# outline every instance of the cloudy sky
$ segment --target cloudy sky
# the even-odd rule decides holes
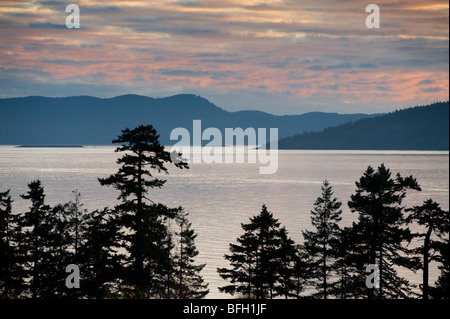
[[[58,1],[0,1],[0,97],[10,97],[36,95],[57,96],[90,95],[100,97],[110,97],[131,93],[157,97],[163,97],[181,93],[192,93],[204,96],[217,105],[228,110],[255,109],[277,114],[299,114],[313,110],[346,113],[364,112],[374,113],[449,99],[449,6],[447,1],[419,0],[376,0],[372,2],[356,0],[180,0],[120,1],[64,0]],[[364,10],[370,2],[379,5],[381,12],[381,29],[367,29],[365,22],[368,15]],[[65,24],[66,16],[65,7],[71,3],[77,4],[81,12],[81,29],[68,29]]]

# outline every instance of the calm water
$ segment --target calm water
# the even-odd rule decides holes
[[[259,164],[191,164],[191,170],[180,170],[170,167],[166,185],[163,189],[152,191],[153,199],[172,207],[183,206],[190,215],[190,219],[197,233],[197,247],[200,252],[198,263],[208,263],[203,272],[206,281],[210,283],[210,298],[222,298],[229,297],[218,292],[217,287],[225,284],[216,272],[217,267],[229,266],[222,256],[228,252],[228,245],[242,234],[241,223],[247,223],[249,218],[259,213],[264,203],[288,230],[292,238],[299,244],[302,240],[301,231],[310,227],[310,211],[316,198],[320,195],[320,188],[323,180],[328,179],[334,188],[335,194],[344,204],[342,226],[348,225],[357,217],[348,210],[347,202],[355,189],[355,181],[360,178],[369,164],[375,167],[383,163],[392,170],[393,174],[412,175],[417,178],[423,188],[423,192],[410,192],[405,202],[406,206],[419,205],[425,200],[431,198],[440,203],[443,209],[449,210],[449,152],[353,151],[279,151],[279,171],[273,175],[259,175]],[[81,191],[84,207],[90,210],[115,205],[117,194],[113,189],[100,186],[96,178],[108,176],[118,170],[115,162],[118,156],[113,147],[59,148],[18,148],[0,145],[0,192],[10,189],[14,200],[14,212],[28,210],[29,202],[18,197],[27,191],[27,183],[40,178],[45,188],[47,203],[52,205],[73,200],[72,190]],[[403,275],[415,283],[419,283],[421,275],[405,271]],[[437,273],[435,265],[431,276],[433,283]]]

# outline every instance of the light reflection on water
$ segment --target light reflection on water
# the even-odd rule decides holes
[[[440,203],[443,209],[449,210],[449,152],[357,151],[279,151],[279,166],[275,175],[259,175],[259,164],[191,164],[189,170],[180,170],[170,167],[166,185],[163,189],[150,191],[152,199],[172,207],[183,206],[190,215],[190,220],[198,235],[196,243],[199,251],[198,263],[208,263],[203,272],[206,282],[210,283],[210,298],[223,298],[228,296],[219,293],[217,287],[225,284],[216,272],[216,268],[229,266],[222,256],[228,252],[228,245],[242,234],[241,223],[247,223],[249,218],[259,213],[263,204],[286,226],[292,238],[299,244],[302,240],[301,231],[310,228],[310,211],[316,198],[320,195],[322,180],[329,179],[336,195],[343,203],[343,217],[342,226],[350,225],[357,216],[348,209],[347,202],[355,190],[355,181],[360,178],[369,164],[375,167],[383,163],[395,174],[399,171],[403,176],[414,175],[423,188],[423,192],[410,192],[405,201],[406,206],[419,205],[426,199],[431,198]],[[48,204],[52,205],[73,200],[72,190],[81,191],[84,207],[91,210],[114,205],[118,194],[114,189],[100,186],[96,178],[109,176],[117,170],[116,160],[120,154],[114,153],[113,147],[57,148],[20,148],[0,146],[0,191],[10,189],[14,200],[14,212],[28,210],[29,203],[18,196],[27,191],[27,183],[40,178],[45,188]],[[421,274],[404,271],[402,274],[416,284],[420,283]],[[430,283],[435,281],[437,271],[434,264]]]

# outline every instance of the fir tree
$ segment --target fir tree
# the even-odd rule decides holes
[[[434,287],[430,287],[430,294],[431,298],[436,299],[450,299],[450,252],[450,243],[448,235],[448,221],[447,223],[447,236],[440,242],[436,243],[436,249],[439,255],[439,257],[435,259],[441,263],[438,268],[441,272],[436,282]]]
[[[179,237],[179,247],[175,256],[175,272],[176,276],[175,281],[175,294],[176,298],[185,299],[200,299],[205,297],[209,293],[208,284],[205,283],[200,273],[206,265],[206,264],[195,265],[195,259],[199,253],[195,245],[195,240],[197,235],[192,227],[192,225],[187,218],[187,214],[181,214],[177,221],[177,223],[180,231],[175,234]]]
[[[0,299],[13,298],[20,297],[24,289],[24,280],[25,275],[23,265],[23,254],[19,247],[21,230],[19,226],[19,215],[14,215],[12,212],[12,201],[9,191],[4,192],[0,192]]]
[[[330,293],[337,298],[342,299],[354,298],[360,295],[363,288],[363,286],[359,286],[360,282],[358,279],[360,271],[359,272],[358,254],[356,253],[358,245],[356,237],[351,227],[346,227],[341,230],[339,236],[334,246],[336,251],[334,253],[335,257],[334,266],[336,273],[336,280]]]
[[[314,231],[302,231],[305,240],[304,245],[311,258],[311,268],[315,271],[310,275],[314,281],[317,291],[316,296],[319,298],[328,299],[329,291],[334,284],[331,280],[335,272],[336,246],[340,233],[340,229],[338,224],[341,220],[341,209],[342,203],[337,200],[337,198],[333,198],[333,194],[332,187],[326,179],[321,187],[322,193],[321,197],[318,197],[314,204],[314,208],[311,212],[311,222],[315,229]]]
[[[448,236],[448,212],[442,210],[439,204],[428,198],[421,206],[416,206],[411,209],[406,210],[412,213],[406,218],[410,222],[415,222],[419,225],[425,228],[426,232],[413,234],[418,237],[423,237],[423,245],[414,250],[421,255],[422,259],[421,269],[423,274],[422,291],[423,299],[429,299],[429,265],[431,261],[443,260],[440,253],[442,245],[445,241],[445,236]],[[434,233],[435,237],[431,237]]]
[[[74,263],[73,250],[70,250],[73,240],[73,235],[70,230],[71,217],[71,213],[69,209],[69,204],[59,204],[50,209],[43,222],[48,230],[47,238],[44,249],[48,251],[47,258],[41,262],[46,266],[46,271],[42,275],[47,284],[45,289],[46,295],[41,297],[48,298],[64,298],[70,296],[74,296],[75,291],[69,291],[65,285],[65,279],[67,275],[65,271],[66,266]]]
[[[256,298],[256,287],[254,281],[256,265],[256,256],[257,242],[255,235],[249,231],[245,231],[245,233],[237,239],[237,244],[231,243],[229,249],[231,254],[223,256],[230,262],[231,268],[218,268],[218,272],[223,279],[230,281],[230,285],[219,287],[219,291],[233,295],[242,296],[248,299]],[[245,229],[244,224],[240,225]]]
[[[120,272],[121,268],[119,262],[125,258],[117,251],[118,231],[119,227],[114,219],[114,213],[109,209],[106,208],[102,210],[98,210],[85,214],[80,221],[80,239],[78,245],[78,255],[77,259],[81,273],[82,279],[81,296],[85,298],[92,298],[96,299],[105,298],[114,298],[119,296],[119,288],[120,284],[117,280],[120,276]]]
[[[82,236],[82,223],[87,213],[81,202],[81,194],[76,190],[72,192],[75,200],[64,204],[57,204],[51,211],[51,217],[54,227],[51,231],[53,241],[50,243],[54,252],[52,254],[57,260],[55,274],[55,280],[59,283],[57,287],[59,297],[68,298],[75,298],[80,297],[80,289],[69,289],[66,287],[65,280],[68,274],[65,271],[66,267],[71,264],[79,266],[79,248]]]
[[[160,272],[164,270],[167,256],[166,249],[158,244],[164,241],[168,233],[164,219],[175,219],[180,209],[170,209],[163,205],[154,203],[148,196],[149,189],[163,187],[166,180],[156,177],[155,174],[168,173],[166,163],[172,163],[179,168],[188,168],[187,164],[180,159],[181,154],[169,154],[159,142],[159,136],[153,126],[140,126],[132,130],[126,128],[122,133],[113,143],[122,145],[115,152],[127,152],[117,160],[117,164],[121,165],[118,172],[107,178],[99,179],[100,184],[106,186],[112,186],[120,192],[118,199],[122,202],[116,208],[117,215],[115,219],[120,227],[120,246],[128,251],[128,256],[124,261],[123,278],[130,286],[132,290],[131,295],[138,298],[147,297],[154,293],[159,294],[161,289],[160,279],[162,274]]]
[[[290,295],[291,275],[283,266],[293,266],[290,259],[293,257],[288,257],[287,252],[292,253],[291,249],[286,248],[293,243],[287,238],[287,234],[284,230],[285,239],[283,244],[282,236],[283,232],[280,228],[280,224],[267,209],[264,204],[260,214],[251,218],[249,224],[241,224],[244,234],[237,239],[237,244],[230,244],[230,250],[231,254],[224,256],[230,262],[231,268],[221,268],[217,270],[223,279],[230,281],[230,285],[220,287],[219,291],[248,298],[265,299],[272,298],[278,295]]]
[[[415,178],[411,176],[404,178],[398,173],[396,179],[392,179],[390,170],[383,164],[375,171],[370,165],[356,184],[357,188],[355,194],[351,195],[351,200],[347,203],[352,212],[358,212],[358,222],[353,223],[352,230],[355,234],[352,252],[356,267],[360,272],[359,280],[354,283],[360,287],[365,287],[366,268],[368,264],[379,266],[379,288],[368,289],[361,292],[370,298],[405,298],[412,292],[408,281],[398,275],[395,266],[411,267],[411,261],[406,255],[412,253],[403,245],[411,241],[412,235],[409,229],[405,227],[406,223],[403,210],[402,202],[406,195],[407,189],[421,190]]]
[[[305,291],[307,286],[307,282],[310,278],[311,268],[311,263],[307,261],[311,260],[310,259],[307,251],[303,245],[296,245],[295,261],[292,270],[293,274],[292,283],[293,285],[290,294],[291,297],[298,299],[302,298],[301,293]]]
[[[24,231],[21,247],[26,253],[25,267],[27,270],[29,279],[29,287],[32,298],[51,298],[55,292],[51,290],[47,279],[52,275],[51,262],[53,260],[52,255],[51,242],[53,238],[52,229],[54,220],[51,220],[50,207],[45,204],[45,196],[44,189],[41,185],[40,179],[32,182],[28,185],[29,189],[28,193],[20,196],[23,198],[31,201],[30,210],[25,213],[22,218],[20,224]]]
[[[73,263],[77,265],[78,255],[78,251],[80,239],[81,223],[83,216],[88,212],[83,208],[83,204],[81,202],[81,193],[77,190],[73,191],[75,201],[68,203],[69,212],[70,216],[70,222],[69,220],[71,232],[73,233],[73,244],[74,254]]]
[[[291,298],[298,298],[304,287],[301,279],[304,275],[302,260],[299,254],[299,248],[296,246],[294,241],[288,236],[288,232],[285,227],[282,227],[279,232],[279,238],[280,240],[279,247],[276,251],[276,255],[279,259],[279,266],[277,270],[278,274],[278,284],[275,288],[276,291],[275,296],[281,296],[286,299]]]
[[[442,241],[447,232],[448,237],[448,231],[445,230],[445,224],[448,223],[448,212],[443,211],[438,204],[431,199],[429,199],[420,206],[416,206],[411,209],[407,210],[411,212],[407,219],[409,221],[415,221],[419,225],[425,227],[426,232],[424,233],[413,234],[418,237],[423,237],[423,245],[414,250],[421,255],[422,259],[421,270],[422,268],[423,278],[422,287],[423,299],[429,299],[429,263],[439,257],[437,253],[439,245],[439,240],[432,238],[432,234],[434,234]]]

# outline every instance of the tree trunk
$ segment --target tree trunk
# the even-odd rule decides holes
[[[424,249],[423,270],[423,299],[427,300],[428,298],[429,300],[429,282],[428,284],[429,278],[429,253],[430,239],[432,231],[432,226],[430,226],[427,232],[424,242]]]
[[[325,301],[327,298],[327,265],[326,260],[327,256],[326,251],[326,243],[324,243],[323,248],[323,294]]]
[[[142,218],[143,220],[142,213],[143,215],[142,208],[143,203],[142,200],[143,195],[142,192],[142,151],[139,150],[138,155],[138,170],[137,174],[138,186],[136,193],[137,203],[135,219],[135,225],[134,225],[136,233],[135,236],[135,242],[133,243],[135,247],[134,251],[135,253],[135,280],[136,280],[135,284],[139,294],[144,293],[145,286],[144,281],[140,280],[141,278],[144,279],[144,262],[143,249],[142,245],[143,241]]]

